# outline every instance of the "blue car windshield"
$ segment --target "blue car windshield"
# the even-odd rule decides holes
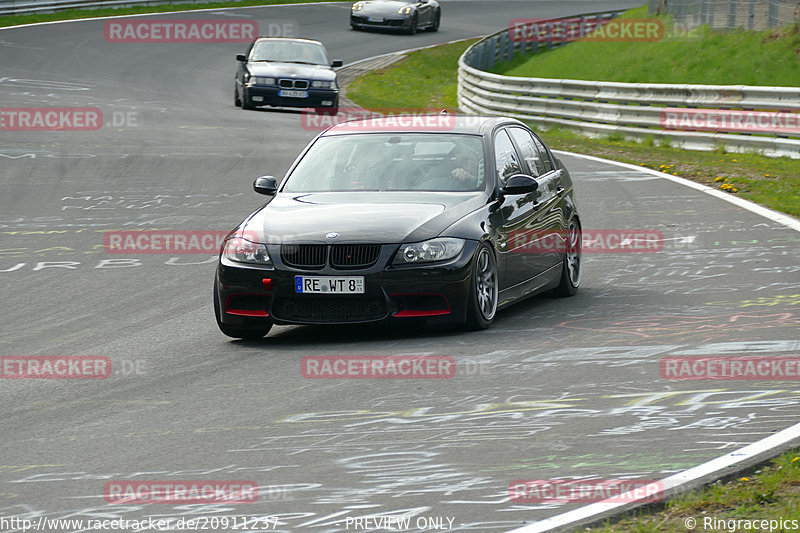
[[[319,138],[300,161],[287,179],[283,192],[297,193],[339,191],[443,191],[450,192],[483,190],[485,181],[484,161],[481,137],[472,135],[435,133],[405,134],[365,133],[349,135],[335,135]]]
[[[328,65],[328,61],[325,53],[321,45],[313,43],[290,41],[257,41],[251,52],[249,61],[265,61],[305,63],[319,65]]]

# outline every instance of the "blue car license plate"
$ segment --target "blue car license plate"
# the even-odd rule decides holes
[[[308,91],[292,90],[280,90],[278,94],[282,97],[299,98],[308,98]]]

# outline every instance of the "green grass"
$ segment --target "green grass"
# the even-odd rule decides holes
[[[577,152],[645,166],[720,188],[730,186],[729,192],[776,210],[800,217],[800,160],[787,158],[771,158],[752,153],[741,154],[727,153],[721,150],[713,152],[689,151],[672,147],[654,136],[642,142],[624,141],[620,135],[599,139],[591,139],[570,131],[560,129],[538,130],[551,148]],[[359,78],[347,88],[347,96],[363,107],[374,110],[403,108],[407,109],[456,108],[457,68],[458,57],[474,40],[412,52],[404,59],[384,69],[367,74]]]
[[[347,87],[347,97],[366,108],[375,110],[383,108],[402,109],[434,109],[439,108],[456,109],[457,69],[458,58],[476,39],[469,40],[410,53],[403,59],[384,69],[377,70],[357,79]]]
[[[590,533],[643,533],[648,532],[671,533],[687,533],[692,530],[686,527],[686,519],[696,519],[694,531],[742,533],[749,531],[771,531],[758,525],[754,528],[738,527],[704,527],[704,519],[716,519],[721,521],[736,520],[800,520],[800,450],[796,449],[773,460],[771,464],[758,470],[754,473],[726,483],[716,483],[700,491],[679,496],[666,503],[659,512],[640,512],[615,523],[592,529],[585,529]],[[790,524],[785,528],[775,527],[770,530],[775,532],[798,530]]]
[[[138,14],[157,13],[173,11],[189,11],[201,9],[233,8],[238,7],[299,3],[310,3],[321,2],[327,0],[243,0],[239,1],[213,2],[199,4],[173,3],[155,6],[140,6],[120,8],[72,9],[51,13],[10,15],[0,16],[0,27],[3,27],[34,23],[87,18]]]
[[[756,32],[743,30],[719,31],[703,26],[688,34],[673,34],[671,22],[665,17],[657,17],[664,21],[667,36],[663,40],[655,42],[600,42],[578,41],[562,47],[532,55],[518,55],[512,62],[501,62],[492,67],[491,72],[512,76],[611,81],[637,83],[659,83],[737,85],[800,86],[800,32],[796,24],[780,29]],[[647,18],[646,6],[626,12],[625,18]]]

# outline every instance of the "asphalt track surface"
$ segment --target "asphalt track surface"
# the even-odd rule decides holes
[[[0,355],[97,355],[111,358],[113,374],[105,380],[0,380],[1,419],[0,516],[22,518],[118,518],[224,516],[278,516],[277,531],[355,531],[345,519],[379,514],[412,515],[411,530],[427,530],[417,518],[438,518],[453,531],[502,531],[576,507],[577,503],[508,501],[511,480],[567,478],[662,478],[758,440],[798,421],[797,381],[678,381],[661,379],[658,362],[663,356],[734,355],[792,356],[800,346],[800,273],[797,232],[723,201],[656,176],[564,155],[574,178],[586,229],[649,229],[663,232],[664,249],[656,253],[586,253],[582,291],[573,299],[535,298],[499,313],[492,329],[483,332],[425,331],[401,327],[277,327],[259,342],[232,341],[217,331],[210,302],[215,257],[190,255],[111,255],[103,250],[103,233],[123,229],[228,230],[264,201],[251,190],[252,179],[263,174],[282,176],[298,152],[317,132],[303,129],[297,112],[243,111],[232,106],[232,81],[239,44],[109,44],[103,39],[103,20],[4,30],[0,32],[0,101],[3,107],[79,106],[103,109],[104,127],[96,132],[0,132],[0,290],[2,297]],[[350,32],[346,4],[229,10],[176,15],[172,18],[252,17],[263,23],[277,19],[298,21],[303,35],[322,39],[334,57],[348,62],[382,53],[493,32],[515,17],[542,18],[597,10],[596,2],[452,2],[445,2],[441,32],[408,36]],[[104,483],[122,480],[253,480],[263,488],[258,502],[246,505],[110,505],[103,500]],[[300,375],[300,360],[307,355],[410,355],[453,355],[459,371],[446,380],[307,380]],[[638,2],[603,2],[603,7],[629,7]],[[91,531],[76,526],[49,530]]]

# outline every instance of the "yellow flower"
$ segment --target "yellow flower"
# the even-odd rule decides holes
[[[717,182],[722,181],[724,178],[721,176],[717,176],[719,177],[716,177],[714,181]],[[698,174],[700,174],[699,171]]]
[[[737,193],[739,189],[735,187],[730,190],[735,193],[736,191]]]
[[[742,476],[741,481],[749,481],[749,478],[745,477],[743,477]]]
[[[794,458],[793,458],[791,462],[795,462],[799,460],[800,460],[800,457],[796,457]]]

